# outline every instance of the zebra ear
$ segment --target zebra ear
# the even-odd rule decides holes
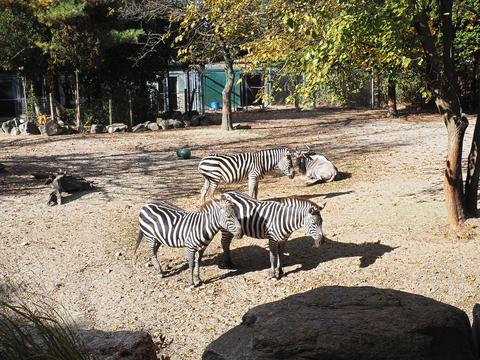
[[[323,210],[325,208],[326,204],[327,203],[323,203],[323,204],[318,205],[319,210]]]
[[[318,207],[314,206],[313,206],[308,209],[310,210],[308,210],[311,215],[318,215],[320,210]]]
[[[221,195],[219,199],[225,201],[230,202],[228,203],[233,203],[233,200],[231,196],[225,193],[221,194]]]

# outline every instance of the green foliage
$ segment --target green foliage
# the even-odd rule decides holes
[[[32,49],[37,42],[41,41],[44,34],[45,30],[37,21],[32,10],[25,1],[17,1],[8,6],[0,6],[0,69],[8,70],[24,68],[31,64],[36,65],[38,63],[33,56]]]
[[[271,6],[268,20],[270,24],[260,41],[250,44],[251,56],[254,66],[265,63],[281,66],[286,73],[297,74],[304,73],[304,85],[298,88],[302,96],[309,98],[315,93],[326,93],[340,101],[346,92],[358,91],[359,86],[351,86],[347,89],[336,81],[341,73],[344,79],[358,79],[361,70],[362,78],[371,73],[389,76],[394,75],[400,71],[418,64],[419,47],[408,27],[411,21],[411,13],[407,11],[406,5],[401,2],[390,0],[382,2],[336,0],[323,2],[305,1]]]
[[[108,34],[110,38],[110,42],[114,44],[121,44],[138,43],[141,36],[145,35],[145,31],[142,29],[128,29],[122,30],[112,29]]]

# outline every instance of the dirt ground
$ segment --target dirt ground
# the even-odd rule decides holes
[[[459,307],[470,315],[474,303],[480,300],[479,220],[470,220],[463,230],[455,232],[448,227],[443,193],[442,167],[447,145],[446,131],[438,116],[422,114],[388,119],[383,112],[337,109],[320,109],[316,111],[275,111],[241,114],[238,118],[253,129],[223,133],[215,126],[134,134],[76,135],[50,138],[0,135],[0,162],[6,165],[8,172],[0,175],[0,279],[63,304],[80,327],[107,330],[147,329],[157,340],[162,333],[172,343],[161,351],[175,359],[199,359],[206,345],[241,321],[241,317],[249,308],[317,287],[329,285],[367,285],[413,292]],[[196,209],[203,180],[197,171],[198,160],[206,154],[263,149],[282,145],[298,146],[306,143],[332,160],[343,174],[340,181],[305,188],[302,177],[291,180],[275,172],[260,182],[260,199],[293,195],[304,196],[318,203],[327,202],[323,213],[325,233],[330,240],[318,249],[312,248],[313,241],[300,231],[293,234],[287,245],[286,276],[277,282],[266,280],[269,261],[264,241],[244,238],[233,243],[232,255],[238,270],[222,270],[217,267],[220,245],[218,236],[207,249],[202,269],[203,286],[192,291],[187,290],[187,268],[183,249],[159,249],[159,260],[169,271],[167,278],[160,279],[148,264],[147,244],[142,243],[137,258],[133,253],[140,207],[150,199],[166,199],[187,209]],[[59,167],[96,181],[97,190],[65,197],[65,205],[50,207],[46,205],[49,189],[30,176],[31,172],[53,170]],[[177,160],[174,149],[184,145],[192,147],[193,159]],[[465,155],[469,149],[474,124],[467,129]],[[246,190],[246,183],[220,188]]]

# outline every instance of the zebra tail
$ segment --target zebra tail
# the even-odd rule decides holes
[[[143,237],[143,233],[140,228],[140,230],[138,232],[136,244],[134,252],[135,254]]]

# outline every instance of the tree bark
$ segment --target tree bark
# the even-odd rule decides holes
[[[398,116],[397,104],[396,93],[396,82],[394,78],[389,76],[388,81],[388,89],[387,93],[388,99],[388,116],[390,116],[394,117]]]
[[[225,50],[224,55],[225,64],[226,82],[224,88],[222,92],[222,120],[221,129],[228,131],[233,130],[232,121],[231,95],[233,87],[234,77],[233,63],[233,59],[229,55],[227,50]]]
[[[82,130],[82,127],[80,109],[80,103],[79,84],[79,71],[77,70],[75,70],[75,77],[76,89],[75,93],[76,113],[76,121],[78,129],[81,133]]]
[[[445,113],[444,117],[447,124],[448,138],[448,150],[444,178],[444,185],[448,215],[449,221],[451,225],[457,226],[465,221],[465,213],[464,208],[465,204],[463,188],[462,161],[463,138],[467,127],[463,121],[459,122],[454,119],[447,119],[449,113]]]
[[[449,221],[451,225],[456,226],[464,222],[465,218],[465,198],[463,188],[462,163],[462,154],[463,140],[468,121],[463,115],[459,99],[458,80],[454,65],[453,51],[454,29],[452,23],[452,8],[453,0],[439,0],[439,13],[441,20],[442,57],[438,56],[433,35],[430,30],[429,19],[425,10],[420,11],[414,18],[413,24],[421,41],[426,62],[426,69],[425,78],[434,97],[437,107],[443,118],[448,131],[448,148],[444,178],[444,187]]]
[[[480,158],[479,154],[480,146],[480,91],[478,91],[480,87],[480,61],[478,61],[480,57],[480,51],[478,51],[476,55],[477,79],[475,79],[476,83],[475,87],[477,90],[477,116],[470,152],[468,158],[467,176],[465,184],[465,203],[466,211],[469,216],[477,216],[478,193],[480,169]]]
[[[381,77],[379,76],[377,76],[377,108],[381,108],[382,106],[382,84]]]

